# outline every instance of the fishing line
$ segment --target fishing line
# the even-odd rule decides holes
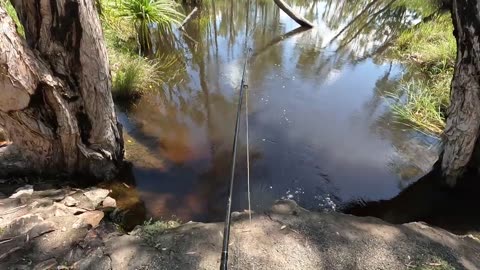
[[[220,269],[223,270],[228,270],[229,243],[231,222],[231,211],[233,191],[236,165],[237,145],[241,114],[244,95],[245,93],[246,129],[247,161],[247,193],[248,205],[249,219],[251,223],[251,219],[250,173],[249,146],[249,134],[248,111],[248,87],[245,82],[246,70],[248,64],[250,48],[248,49],[249,32],[248,30],[250,6],[250,0],[247,1],[247,14],[245,38],[245,42],[244,46],[245,52],[245,61],[243,67],[242,75],[239,94],[239,100],[238,104],[234,136],[233,142],[232,159],[230,181],[225,221],[224,227],[223,242]]]
[[[222,252],[220,270],[227,270],[228,262],[228,253],[230,232],[231,214],[232,199],[234,182],[236,162],[237,146],[238,136],[240,124],[240,115],[241,113],[244,94],[244,90],[248,87],[245,84],[245,78],[246,68],[248,61],[248,56],[247,56],[243,67],[242,78],[240,87],[239,100],[237,110],[234,138],[233,143],[232,160],[229,191],[228,195],[225,222],[223,238],[223,245]]]
[[[247,174],[247,195],[248,207],[249,221],[251,225],[252,219],[251,201],[250,180],[250,165],[249,144],[249,119],[248,115],[249,111],[248,106],[248,86],[245,92],[245,117],[246,123],[245,121],[246,127],[246,154]]]

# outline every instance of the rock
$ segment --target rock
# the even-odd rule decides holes
[[[43,218],[39,215],[35,214],[27,214],[29,215],[22,216],[22,217],[12,221],[4,230],[3,235],[2,233],[2,238],[8,238],[17,236],[22,235],[26,233],[34,227],[40,223],[43,222]]]
[[[28,258],[33,261],[41,261],[49,259],[53,257],[56,258],[61,258],[62,262],[70,250],[78,243],[84,239],[88,232],[88,226],[83,219],[81,219],[77,216],[66,216],[62,217],[52,217],[44,222],[52,224],[55,230],[45,234],[48,230],[48,226],[41,230],[37,230],[37,232],[31,234],[34,236],[37,235],[41,237],[31,238],[28,248]]]
[[[116,200],[109,196],[105,198],[102,203],[103,208],[112,209],[112,210],[116,208]]]
[[[85,251],[80,246],[76,245],[77,246],[72,247],[70,251],[68,252],[64,258],[64,260],[68,265],[72,265],[76,262],[82,260],[85,256]]]
[[[16,192],[9,197],[11,198],[18,198],[22,196],[29,196],[33,194],[34,190],[32,185],[26,185],[24,186],[19,188],[15,191]]]
[[[48,233],[52,232],[56,230],[56,226],[53,222],[49,221],[45,221],[35,226],[31,229],[28,231],[27,236],[28,241],[32,239],[36,238],[45,234]]]
[[[105,214],[101,211],[100,211],[94,210],[96,211],[90,211],[80,214],[78,217],[82,219],[85,223],[90,225],[94,228],[96,228],[99,224],[102,219],[103,219],[104,215]]]
[[[53,258],[48,260],[47,260],[37,264],[37,265],[34,266],[33,270],[47,270],[56,269],[56,266],[58,266],[58,262],[54,259]]]
[[[78,192],[71,195],[72,198],[77,201],[77,203],[76,207],[81,208],[87,210],[95,210],[96,206],[90,199],[81,192]]]
[[[110,192],[109,190],[97,188],[94,188],[94,189],[84,192],[83,195],[84,195],[93,203],[94,207],[96,207],[107,197]]]
[[[47,189],[49,190],[36,191],[33,193],[31,199],[40,199],[42,198],[49,199],[56,202],[63,200],[67,195],[69,191],[68,189]]]
[[[68,196],[63,200],[64,205],[69,206],[67,207],[72,207],[77,205],[78,203],[78,201],[73,198],[74,197]]]
[[[111,266],[111,260],[108,256],[104,255],[102,248],[98,248],[93,251],[89,253],[86,257],[79,261],[75,263],[72,267],[73,270],[108,270],[112,269]],[[126,265],[122,267],[126,268]]]
[[[276,203],[272,206],[271,211],[272,213],[286,215],[296,214],[298,206],[296,202],[292,200],[279,200],[275,202]]]
[[[111,263],[112,269],[182,269],[184,268],[173,267],[172,262],[170,262],[170,266],[166,268],[162,266],[151,264],[152,260],[160,257],[158,251],[153,247],[146,245],[144,240],[142,238],[128,235],[121,235],[123,236],[113,237],[107,240],[105,244],[105,254],[108,254],[111,259]]]
[[[103,240],[98,233],[94,230],[90,230],[85,237],[78,245],[83,248],[85,249],[90,248],[95,248],[103,246]]]

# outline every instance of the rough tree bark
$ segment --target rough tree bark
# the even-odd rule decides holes
[[[454,32],[457,42],[457,58],[455,68],[454,77],[452,82],[451,103],[448,114],[445,132],[445,145],[443,155],[441,159],[442,163],[442,170],[448,183],[453,186],[466,169],[471,168],[478,170],[480,167],[478,156],[480,155],[479,135],[480,121],[480,39],[480,0],[454,0],[452,8],[452,17],[455,29]]]
[[[11,143],[0,148],[0,175],[35,173],[46,174],[66,173],[71,174],[79,173],[92,175],[99,178],[112,178],[122,162],[124,151],[121,127],[117,121],[111,94],[111,80],[106,49],[98,15],[93,0],[11,0],[25,29],[25,40],[18,35],[13,22],[0,6],[0,129]]]

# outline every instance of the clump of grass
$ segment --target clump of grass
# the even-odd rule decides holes
[[[450,100],[450,86],[453,75],[454,65],[456,54],[456,41],[453,35],[453,26],[449,14],[443,14],[435,17],[430,21],[418,25],[402,33],[396,41],[393,47],[394,56],[408,63],[407,68],[411,73],[420,73],[424,76],[419,79],[417,75],[405,80],[400,84],[401,88],[398,95],[389,95],[395,101],[392,106],[394,113],[398,120],[407,124],[424,133],[432,135],[439,135],[444,131],[446,113]]]
[[[449,14],[444,14],[436,16],[433,20],[420,24],[402,33],[397,40],[395,44],[396,51],[402,59],[414,61],[421,65],[430,67],[447,66],[453,66],[455,60],[457,47],[455,38],[453,35],[453,25]]]
[[[179,71],[183,68],[175,66],[180,63],[179,57],[174,55],[166,56],[158,55],[152,60],[138,55],[138,45],[136,27],[126,14],[125,9],[128,5],[135,5],[146,4],[156,6],[156,10],[151,8],[145,11],[148,16],[149,23],[162,17],[165,24],[167,20],[164,16],[172,16],[164,13],[150,16],[149,14],[153,12],[165,12],[167,8],[157,6],[168,2],[165,0],[99,0],[101,18],[112,72],[112,91],[114,98],[117,102],[133,102],[147,92],[157,91],[161,89],[161,85],[166,82],[163,79],[173,78],[172,70]],[[172,7],[177,4],[171,3]]]
[[[172,0],[124,0],[120,2],[119,9],[119,15],[129,20],[134,25],[137,36],[137,40],[142,50],[150,49],[152,45],[150,30],[154,27],[159,29],[164,33],[171,33],[173,24],[180,24],[182,20],[185,16],[177,10],[179,8],[179,4]]]
[[[150,218],[150,220],[146,221],[142,227],[141,228],[140,234],[147,242],[148,243],[154,245],[156,244],[154,240],[156,236],[165,232],[166,230],[176,228],[180,226],[181,225],[180,221],[176,220],[163,221],[161,220],[153,222]]]
[[[112,91],[114,99],[118,101],[126,101],[131,102],[136,100],[148,92],[160,91],[162,84],[168,82],[162,78],[173,78],[172,70],[180,70],[182,69],[173,67],[179,63],[179,59],[174,56],[160,56],[153,60],[148,59],[140,56],[117,50],[112,49],[110,53],[110,58],[112,73]]]
[[[113,96],[118,100],[133,100],[137,99],[150,90],[158,89],[162,81],[158,69],[157,63],[153,61],[139,57],[126,57],[113,65],[112,69],[113,71]]]
[[[437,135],[442,133],[445,126],[445,112],[449,102],[444,102],[449,98],[448,92],[441,89],[436,90],[422,81],[418,80],[413,80],[401,84],[402,92],[401,96],[390,96],[396,101],[392,106],[392,111],[399,120],[422,132],[433,135]]]

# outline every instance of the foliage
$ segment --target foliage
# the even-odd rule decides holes
[[[23,26],[20,22],[18,17],[16,11],[12,5],[9,0],[0,0],[0,6],[4,8],[9,16],[12,18],[15,23],[17,28],[17,32],[23,37],[25,37],[25,34]]]
[[[161,220],[153,222],[150,218],[150,220],[145,222],[141,229],[140,233],[143,238],[150,244],[154,245],[156,244],[154,240],[157,235],[161,234],[167,230],[179,227],[181,225],[180,221],[176,220],[163,221]]]
[[[413,28],[402,33],[397,40],[395,45],[397,52],[404,58],[409,58],[423,65],[438,66],[453,66],[456,54],[456,41],[453,35],[453,25],[449,14],[442,14],[444,15],[437,16],[429,22],[423,23]]]
[[[165,78],[173,77],[169,72],[178,62],[179,58],[175,56],[166,56],[160,55],[153,60],[140,56],[136,53],[137,49],[136,33],[135,26],[123,16],[119,8],[125,0],[100,0],[102,24],[109,54],[110,65],[112,70],[113,94],[116,101],[129,102],[134,101],[147,92],[160,90]],[[174,69],[179,71],[180,68]]]
[[[113,60],[114,64],[112,65],[113,77],[113,94],[115,99],[122,100],[134,100],[138,98],[148,90],[151,89],[157,88],[161,82],[160,74],[157,68],[157,64],[155,62],[139,57],[131,56],[133,57],[122,56],[117,60]]]
[[[444,100],[448,100],[448,92],[441,88],[440,89],[431,87],[422,80],[411,80],[401,84],[402,95],[399,97],[394,95],[390,96],[396,101],[392,106],[392,110],[399,120],[412,126],[422,132],[433,134],[441,134],[445,125],[445,117],[444,113],[446,109],[446,105]]]
[[[172,33],[172,24],[180,24],[184,15],[177,10],[179,5],[174,0],[124,0],[120,2],[119,9],[119,15],[131,21],[135,27],[137,34],[137,39],[141,47],[149,49],[151,46],[151,34],[150,32],[151,28],[157,28],[164,33]]]
[[[438,135],[442,133],[445,126],[446,111],[448,107],[450,98],[450,85],[453,74],[456,51],[456,41],[453,35],[453,27],[449,14],[444,14],[433,17],[431,21],[421,23],[406,31],[402,32],[392,48],[395,57],[412,64],[406,68],[412,73],[421,73],[423,77],[416,75],[404,79],[399,93],[389,95],[395,101],[393,105],[393,111],[400,121],[407,123],[422,132],[434,135]]]

